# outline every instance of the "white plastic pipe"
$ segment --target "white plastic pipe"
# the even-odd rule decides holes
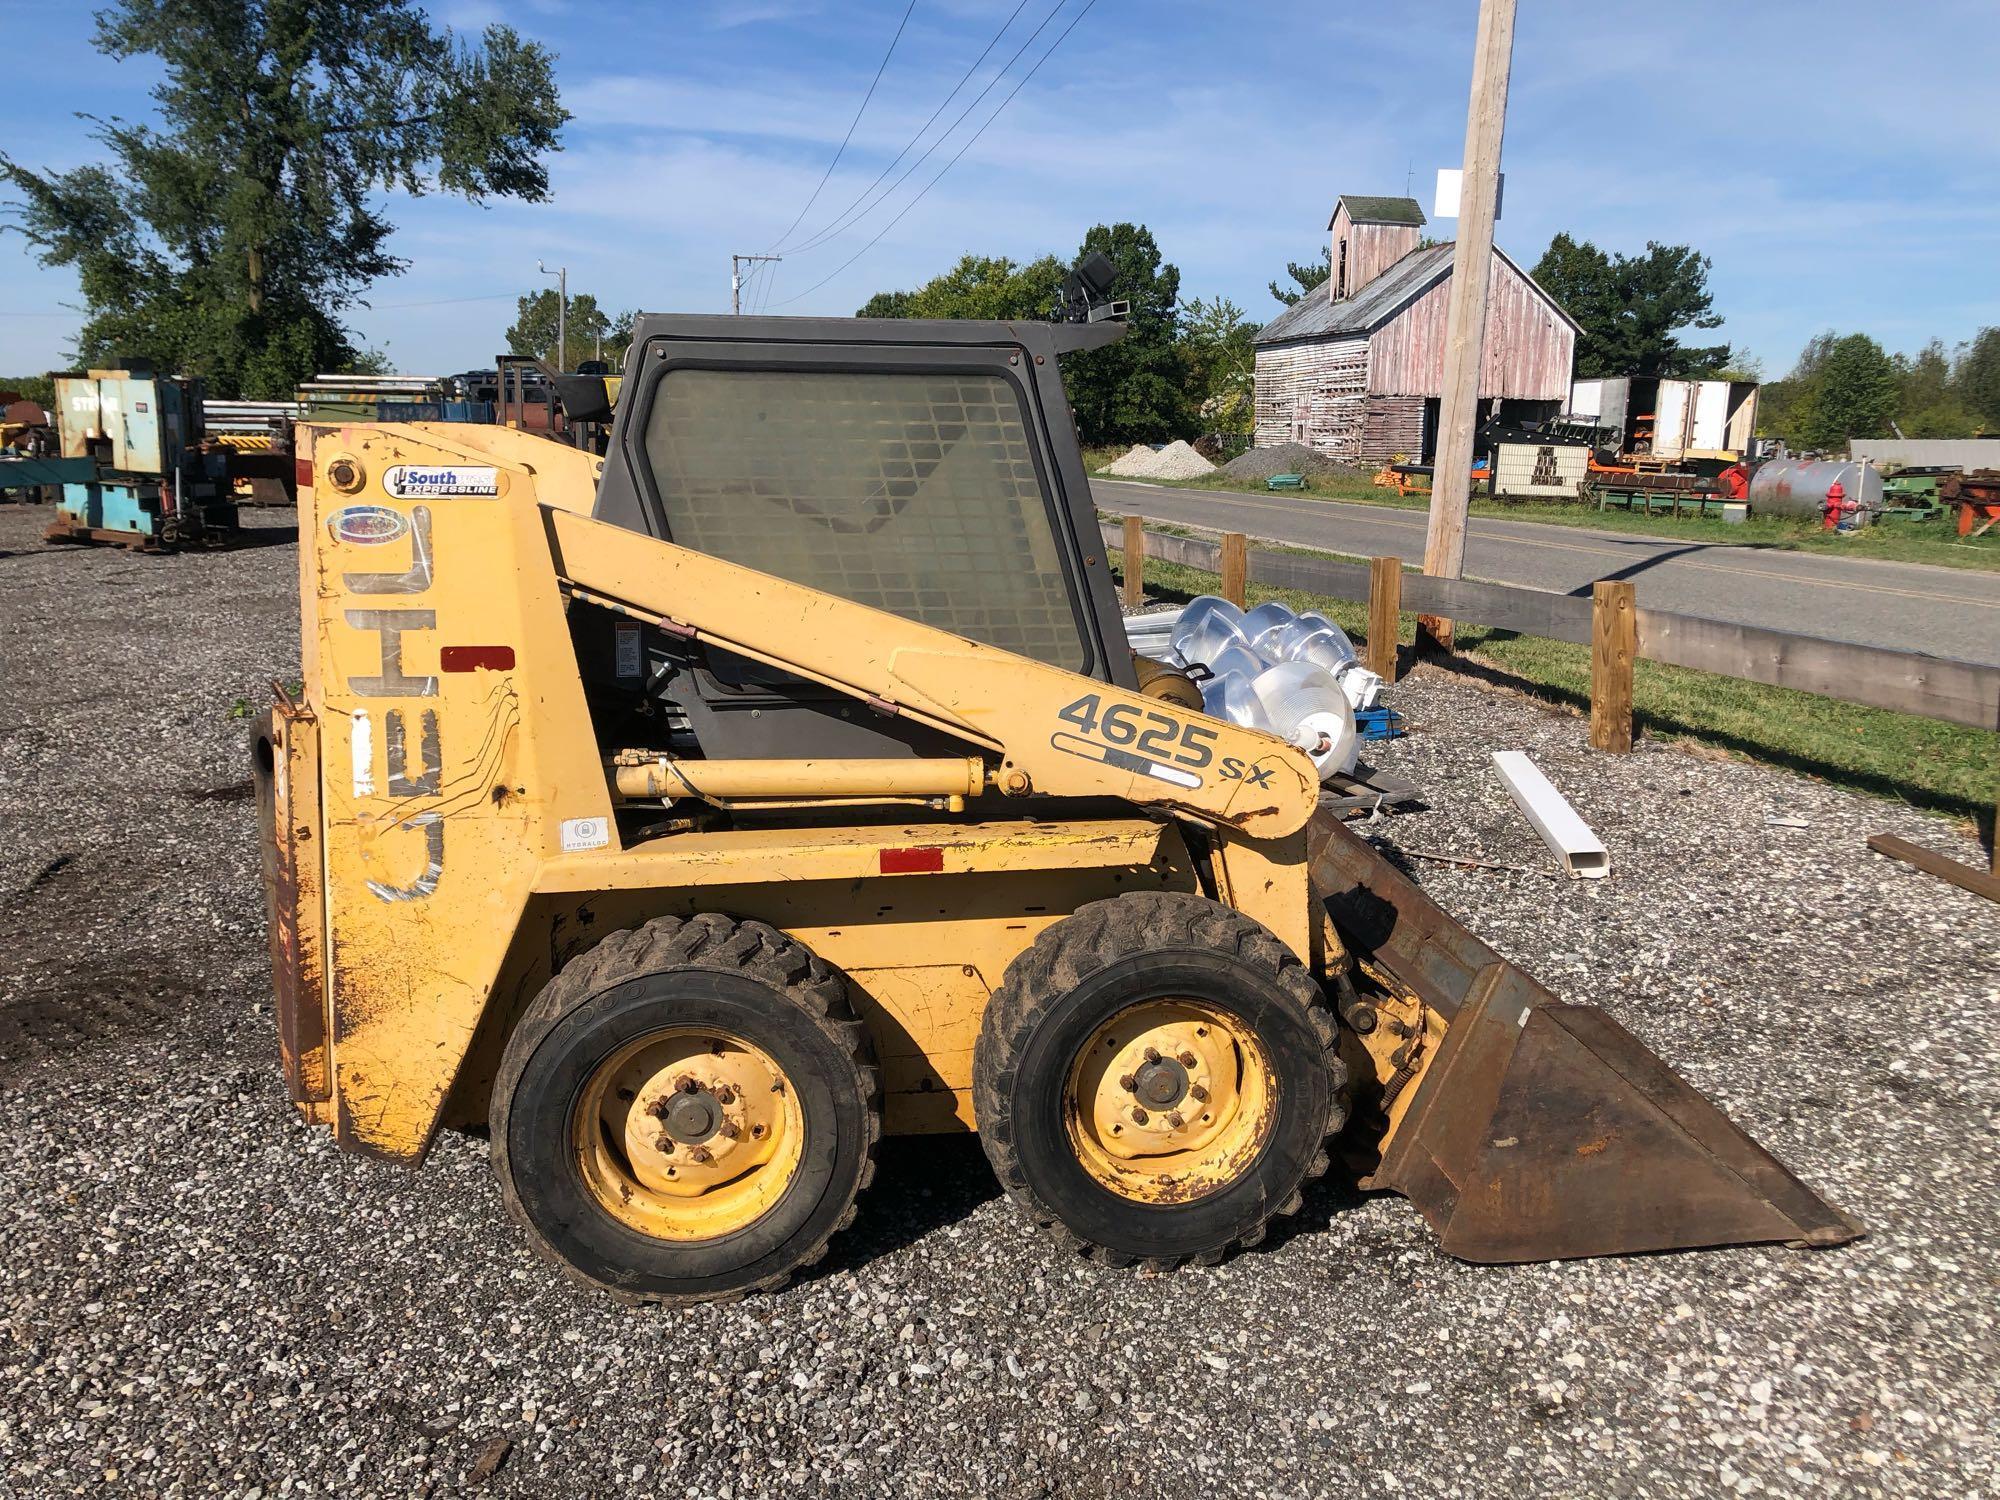
[[[1602,843],[1524,751],[1493,752],[1495,766],[1515,802],[1572,877],[1603,878],[1609,874],[1608,853]]]

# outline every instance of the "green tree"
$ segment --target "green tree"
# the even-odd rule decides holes
[[[1189,373],[1189,392],[1204,427],[1223,432],[1246,432],[1254,426],[1254,338],[1259,326],[1246,320],[1241,309],[1225,296],[1209,300],[1195,299],[1182,312],[1180,338]]]
[[[1980,422],[1982,432],[2000,431],[2000,327],[1984,327],[1971,340],[1957,366],[1954,376],[1954,391],[1959,401]]]
[[[1859,333],[1830,340],[1810,373],[1798,407],[1796,441],[1804,447],[1825,450],[1842,448],[1850,439],[1891,436],[1890,424],[1896,413],[1898,386],[1896,366],[1875,340]]]
[[[1295,305],[1306,294],[1325,284],[1331,276],[1331,246],[1323,246],[1318,262],[1308,263],[1289,262],[1285,272],[1297,286],[1297,291],[1282,287],[1276,279],[1267,284],[1271,295],[1278,301],[1287,306]]]
[[[903,318],[915,316],[908,310],[912,296],[910,292],[894,291],[874,294],[856,313],[857,318]]]
[[[12,377],[0,376],[0,392],[14,392],[23,399],[52,410],[55,402],[53,380],[46,374],[40,375]]]
[[[1164,261],[1152,233],[1141,224],[1095,225],[1085,237],[1073,265],[1094,252],[1103,252],[1116,270],[1110,296],[1130,302],[1128,331],[1117,341],[1101,349],[1077,352],[1064,358],[1064,381],[1084,442],[1157,442],[1190,435],[1196,430],[1195,403],[1189,399],[1189,364],[1177,336],[1178,268]]]
[[[631,340],[631,330],[637,312],[626,312],[613,317],[604,313],[592,293],[571,294],[567,312],[567,358],[562,360],[558,344],[560,294],[556,288],[548,288],[517,298],[517,317],[506,333],[508,353],[542,358],[558,364],[560,368],[573,369],[577,362],[595,357],[601,339],[602,357],[615,368],[621,365]]]
[[[374,281],[404,268],[386,249],[392,226],[378,209],[382,193],[440,190],[478,201],[494,196],[546,199],[545,153],[555,149],[563,122],[548,51],[495,24],[473,45],[434,25],[413,0],[116,0],[97,13],[96,47],[115,60],[151,59],[163,76],[153,91],[161,124],[100,123],[95,134],[116,162],[47,175],[0,156],[0,173],[20,195],[12,225],[38,247],[43,264],[75,266],[88,310],[76,354],[86,364],[129,352],[205,378],[219,396],[278,397],[315,372],[345,368],[357,353],[339,316]]]
[[[1800,421],[1818,374],[1836,340],[1836,335],[1828,331],[1811,337],[1803,348],[1790,373],[1782,379],[1765,383],[1759,394],[1758,429],[1759,435],[1781,437],[1794,445],[1800,444]]]
[[[1684,329],[1710,330],[1722,325],[1706,283],[1712,262],[1688,247],[1648,243],[1644,256],[1609,255],[1592,244],[1559,232],[1532,271],[1533,276],[1578,323],[1577,374],[1584,378],[1626,376],[1706,377],[1732,358],[1728,345],[1689,346],[1679,340]]]
[[[967,254],[950,269],[911,292],[876,293],[857,313],[861,317],[942,318],[1011,320],[1047,318],[1068,268],[1052,255],[1024,264],[1005,258]]]
[[[1952,360],[1941,339],[1933,339],[1914,356],[1892,355],[1897,382],[1895,424],[1906,438],[1964,438],[1976,434],[1977,418],[1962,402],[1957,391]]]

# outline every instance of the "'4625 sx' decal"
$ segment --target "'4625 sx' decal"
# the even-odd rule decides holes
[[[1204,784],[1199,771],[1214,764],[1223,780],[1246,780],[1255,785],[1268,785],[1273,768],[1249,766],[1233,755],[1216,762],[1211,748],[1218,731],[1158,710],[1121,702],[1104,708],[1100,694],[1089,693],[1060,709],[1056,717],[1076,727],[1077,733],[1060,730],[1051,735],[1052,748],[1191,790]]]

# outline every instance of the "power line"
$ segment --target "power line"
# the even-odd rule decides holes
[[[989,40],[985,47],[925,122],[871,183],[856,195],[855,199],[837,213],[831,223],[837,224],[879,186],[925,135],[945,109],[971,79],[1026,6],[1029,0],[1019,0],[1013,11]],[[828,231],[823,230],[810,237],[808,243],[798,249],[813,248]]]
[[[1097,0],[1086,0],[1085,4],[1063,31],[959,150],[898,214],[865,245],[832,273],[804,291],[776,305],[784,306],[797,301],[824,286],[861,258],[893,228],[963,156],[1049,58],[1094,6]]]
[[[840,145],[817,186],[793,222],[769,248],[774,251],[795,230],[816,201],[842,156],[870,101],[914,9],[916,0],[910,0],[907,7],[860,106],[857,110]]]
[[[817,248],[844,232],[883,204],[950,136],[991,92],[1063,8],[1067,0],[1058,1],[1003,66],[946,129],[895,181],[860,212],[835,223],[791,250],[796,255]]]

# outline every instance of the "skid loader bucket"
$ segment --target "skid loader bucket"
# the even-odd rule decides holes
[[[1313,884],[1346,944],[1366,967],[1422,1001],[1446,1023],[1443,1037],[1414,1083],[1413,1098],[1379,1144],[1379,1161],[1362,1186],[1392,1189],[1411,1199],[1439,1233],[1444,1250],[1466,1260],[1493,1263],[1574,1258],[1764,1242],[1830,1246],[1858,1238],[1864,1227],[1822,1200],[1611,1018],[1595,1007],[1566,1004],[1454,922],[1373,848],[1321,812],[1308,834]]]

